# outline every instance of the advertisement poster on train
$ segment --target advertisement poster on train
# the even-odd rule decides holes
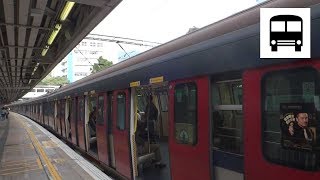
[[[316,130],[317,124],[316,115],[316,111],[314,103],[280,103],[280,117],[281,139],[281,143],[283,148],[306,150],[310,151],[314,148],[316,140]]]

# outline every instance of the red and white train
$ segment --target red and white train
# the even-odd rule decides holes
[[[320,123],[319,119],[320,103],[320,1],[271,0],[239,13],[148,51],[62,88],[50,94],[31,100],[10,105],[14,111],[29,117],[57,134],[97,160],[107,168],[112,169],[127,179],[168,179],[180,180],[193,179],[268,180],[272,179],[311,180],[320,180]],[[259,8],[276,7],[294,8],[311,7],[311,59],[260,59]],[[154,150],[141,153],[136,143],[138,116],[145,114],[146,98],[150,94],[159,113],[155,128],[159,138],[155,144],[161,149],[162,161],[167,167],[159,168],[153,167]],[[284,105],[289,107],[290,103],[296,105],[292,112],[307,104],[312,105],[313,109],[305,110],[309,116],[308,127],[314,135],[311,143],[307,145],[298,145],[287,139],[289,135],[285,133],[284,116]],[[92,136],[88,121],[94,106],[97,110],[96,127],[96,135]],[[149,147],[149,140],[145,144]]]

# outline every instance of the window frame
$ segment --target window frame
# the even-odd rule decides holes
[[[266,81],[268,77],[290,72],[296,71],[303,72],[307,72],[304,70],[311,70],[315,72],[315,79],[320,79],[320,74],[319,70],[312,66],[297,66],[299,67],[295,67],[288,69],[282,69],[272,70],[265,73],[261,76],[260,84],[261,92],[260,90],[261,96],[261,103],[260,107],[261,111],[260,113],[261,123],[261,143],[262,157],[269,163],[274,164],[287,168],[292,168],[296,170],[304,171],[309,172],[318,172],[320,171],[320,167],[317,169],[305,169],[295,166],[297,165],[292,165],[287,162],[283,161],[281,163],[281,159],[277,159],[277,161],[273,159],[266,155],[265,145],[265,141],[267,140],[266,136],[264,134],[267,129],[266,124],[267,121],[264,117],[265,113],[266,113],[265,109],[266,105],[266,98],[265,98],[267,94],[266,89]],[[287,149],[296,153],[304,153],[308,151],[305,151],[296,149]],[[285,149],[287,148],[282,147],[281,140],[281,128],[280,130],[280,147],[281,149]],[[316,92],[317,88],[319,89],[320,85],[318,83],[318,86],[315,83],[315,94],[317,94]],[[316,164],[320,164],[320,160],[317,161],[316,157]],[[319,152],[314,152],[320,154],[320,150]],[[319,99],[320,97],[320,91],[319,93]],[[318,133],[316,132],[315,137]],[[320,159],[319,156],[318,159]],[[319,122],[320,124],[320,119]]]

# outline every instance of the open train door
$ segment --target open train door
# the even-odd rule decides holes
[[[303,179],[312,180],[316,180],[320,179],[320,144],[319,137],[320,87],[320,61],[305,60],[288,64],[272,66],[246,71],[243,76],[244,100],[245,136],[245,180],[263,180],[278,179],[282,180],[286,179],[297,180]]]
[[[112,103],[113,103],[113,130],[112,129],[114,142],[115,160],[116,170],[131,180],[131,170],[130,141],[129,134],[130,126],[129,122],[130,106],[130,98],[128,88],[123,90],[119,90],[113,91],[113,95],[114,99]]]
[[[198,179],[205,180],[210,180],[210,151],[209,146],[210,142],[209,123],[209,81],[208,77],[201,77],[184,80],[180,80],[171,82],[169,88],[169,140],[170,160],[172,180],[183,180],[187,179],[192,180]]]

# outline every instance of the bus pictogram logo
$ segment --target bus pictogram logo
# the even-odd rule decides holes
[[[260,58],[310,58],[310,8],[261,8],[260,13]]]
[[[273,16],[270,20],[270,42],[271,50],[273,51],[277,51],[279,45],[280,46],[295,46],[295,51],[301,51],[301,47],[303,43],[302,37],[302,26],[303,22],[301,17],[293,15],[276,15],[278,16]]]

